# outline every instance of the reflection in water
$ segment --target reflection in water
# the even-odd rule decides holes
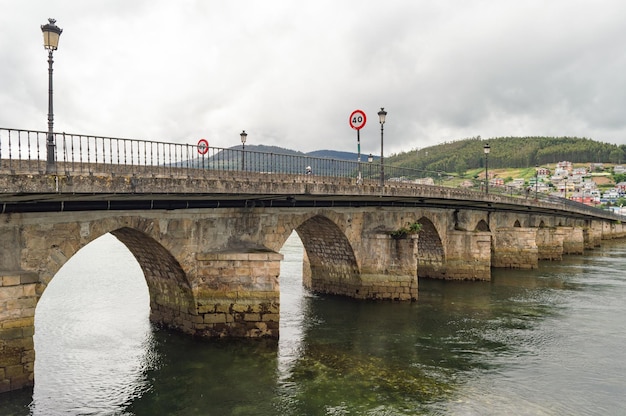
[[[307,293],[301,286],[302,246],[294,237],[283,248],[285,259],[281,266],[281,341],[203,341],[151,328],[148,319],[147,291],[137,264],[109,235],[88,257],[78,261],[69,277],[60,272],[37,308],[37,341],[36,386],[31,407],[33,414],[162,415],[403,415],[426,414],[479,415],[557,415],[620,414],[626,390],[626,353],[623,348],[626,337],[622,316],[626,313],[626,245],[608,244],[583,256],[568,257],[561,262],[542,262],[538,271],[493,270],[493,282],[453,282],[420,280],[419,300],[415,303],[364,302]],[[0,414],[27,415],[29,411],[6,413],[5,409],[18,409],[17,402],[26,400],[22,394],[0,396]],[[53,284],[65,281],[57,294]]]
[[[154,342],[151,326],[148,321],[149,303],[147,287],[144,280],[128,276],[143,276],[138,265],[128,250],[111,235],[107,234],[84,248],[64,265],[45,291],[37,307],[35,325],[36,330],[34,339],[36,351],[35,373],[36,379],[31,409],[34,415],[70,414],[101,414],[120,411],[150,388],[144,373],[154,365]],[[93,264],[85,259],[96,259]]]

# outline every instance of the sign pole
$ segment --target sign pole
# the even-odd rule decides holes
[[[350,115],[349,120],[349,124],[353,129],[357,130],[357,144],[358,150],[357,163],[358,169],[357,184],[361,185],[362,181],[361,159],[360,138],[360,129],[365,125],[366,121],[366,117],[365,113],[361,110],[354,110]]]
[[[358,168],[358,173],[357,184],[361,184],[362,182],[361,160],[360,136],[360,129],[357,129],[357,140],[358,154],[357,158]]]

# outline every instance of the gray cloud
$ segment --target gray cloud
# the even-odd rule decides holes
[[[0,1],[0,109],[0,127],[46,130],[47,104],[47,56],[41,44],[40,25],[53,16],[64,30],[54,63],[55,131],[193,143],[205,137],[215,146],[227,147],[238,144],[241,129],[248,131],[248,144],[272,144],[306,151],[325,148],[356,151],[356,134],[348,125],[348,115],[357,108],[366,111],[369,121],[361,132],[362,152],[379,153],[380,129],[376,114],[381,106],[389,112],[384,134],[386,154],[473,136],[572,135],[626,144],[625,39],[626,4],[617,0],[581,1],[427,1],[393,0],[385,3],[363,0],[296,2],[285,0],[184,1],[135,1],[79,2],[67,0]]]

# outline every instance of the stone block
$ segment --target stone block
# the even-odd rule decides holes
[[[13,379],[24,374],[25,372],[24,366],[21,364],[17,365],[13,365],[7,366],[5,368],[5,373],[7,378]]]
[[[12,390],[10,380],[5,378],[0,378],[0,393],[3,393],[8,392]]]
[[[22,328],[11,328],[7,329],[3,328],[1,329],[0,330],[0,340],[12,340],[21,339],[23,336]]]
[[[214,313],[212,314],[205,314],[204,317],[204,323],[209,324],[221,323],[225,323],[226,321],[226,315],[221,313],[218,314]]]
[[[29,327],[34,327],[34,316],[32,317],[27,317],[15,319],[10,320],[2,322],[1,326],[2,326],[3,329],[18,328]]]
[[[261,321],[261,317],[259,313],[245,313],[244,316],[244,320],[247,322],[259,322]]]
[[[280,314],[266,313],[262,315],[262,321],[266,322],[269,321],[278,322],[280,317]]]
[[[4,286],[15,286],[20,284],[21,282],[21,277],[18,275],[6,275],[2,277],[1,281],[1,285]]]

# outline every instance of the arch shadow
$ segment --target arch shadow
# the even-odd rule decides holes
[[[304,247],[303,272],[303,285],[313,292],[354,297],[358,294],[361,283],[360,272],[354,251],[348,239],[340,228],[328,218],[320,215],[314,215],[295,228],[296,232],[300,238]]]
[[[445,253],[441,238],[437,230],[432,221],[425,217],[421,217],[417,222],[422,225],[419,232],[418,245],[418,278],[445,278],[446,273],[444,268],[445,258]]]

